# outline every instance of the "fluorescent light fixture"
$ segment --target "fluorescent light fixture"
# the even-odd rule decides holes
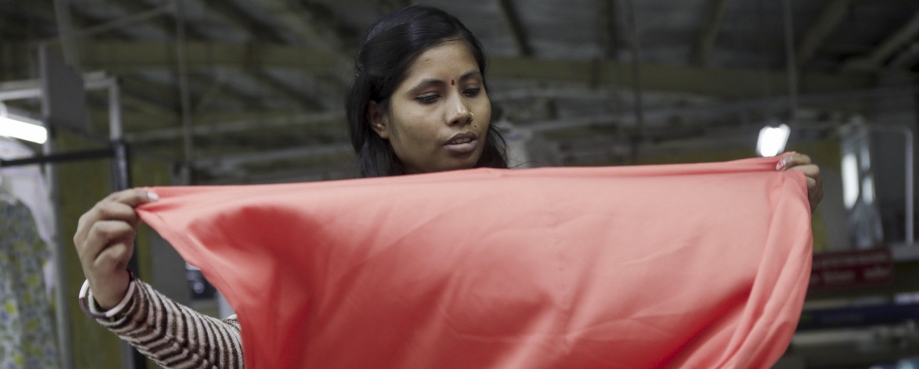
[[[859,158],[861,166],[861,171],[869,171],[871,163],[870,156],[870,151],[867,145],[864,145],[861,149]]]
[[[41,123],[28,118],[11,116],[5,104],[0,103],[0,135],[34,142],[40,144],[44,144],[47,140],[47,130],[43,127]]]
[[[765,157],[773,157],[784,151],[784,149],[790,134],[790,127],[784,123],[776,127],[766,126],[760,130],[756,150],[758,155]]]
[[[857,201],[859,196],[859,172],[856,157],[853,153],[846,153],[842,159],[842,164],[843,196],[844,204],[847,209],[851,209]]]
[[[870,176],[866,176],[862,181],[861,191],[862,193],[862,198],[866,205],[871,205],[875,198],[875,193],[873,185],[873,178]]]
[[[0,135],[6,136],[33,142],[40,144],[44,144],[47,140],[47,130],[39,124],[36,124],[28,121],[27,118],[14,117],[4,117],[0,116]]]

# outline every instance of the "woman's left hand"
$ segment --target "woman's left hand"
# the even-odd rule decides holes
[[[776,170],[780,171],[787,170],[799,170],[805,173],[807,183],[808,195],[811,210],[812,214],[823,197],[822,179],[819,167],[811,162],[811,160],[807,155],[795,153],[795,154],[788,155],[781,159],[777,165]]]

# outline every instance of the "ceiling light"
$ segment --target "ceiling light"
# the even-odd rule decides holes
[[[783,152],[790,134],[790,130],[789,126],[785,124],[780,125],[775,127],[768,125],[760,130],[756,150],[758,155],[765,157],[773,157]]]
[[[47,130],[39,124],[28,122],[26,118],[17,117],[15,118],[9,116],[5,117],[0,116],[0,135],[33,142],[40,144],[44,144],[47,140]]]
[[[871,205],[875,198],[874,186],[872,176],[866,176],[862,181],[861,191],[863,200],[866,205]]]
[[[857,201],[859,196],[859,169],[857,163],[856,156],[851,152],[845,154],[842,159],[843,200],[846,208],[851,209]]]

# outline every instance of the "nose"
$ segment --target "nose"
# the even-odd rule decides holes
[[[463,126],[472,122],[472,113],[464,98],[461,94],[454,94],[453,100],[448,106],[447,120],[448,125],[454,125]]]

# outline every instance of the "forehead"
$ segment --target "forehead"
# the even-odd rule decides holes
[[[406,80],[410,80],[422,78],[456,78],[470,71],[479,69],[471,49],[465,41],[459,40],[451,40],[430,48],[421,53],[412,63],[407,70],[406,76]]]

